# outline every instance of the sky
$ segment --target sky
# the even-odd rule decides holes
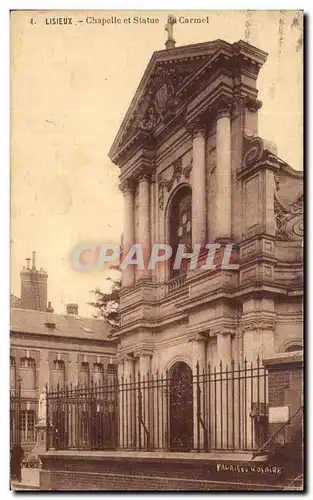
[[[164,29],[168,14],[174,14],[178,18],[209,17],[209,23],[197,24],[178,22],[173,29],[177,46],[208,41],[220,38],[232,43],[242,39],[269,53],[267,61],[260,72],[257,85],[263,106],[259,112],[259,136],[276,143],[279,156],[297,170],[302,169],[302,20],[296,11],[114,11],[16,11],[11,13],[11,293],[20,296],[20,271],[33,250],[37,252],[37,267],[43,267],[48,273],[48,297],[56,312],[63,313],[67,302],[78,302],[80,315],[92,315],[93,309],[86,303],[93,298],[89,291],[96,288],[108,289],[107,271],[96,270],[85,272],[74,270],[71,263],[72,250],[80,243],[120,243],[123,220],[123,199],[118,187],[119,169],[108,159],[108,152],[146,67],[154,51],[163,50],[167,35]],[[135,16],[159,20],[153,23],[127,24],[123,19]],[[113,16],[120,18],[122,23],[87,23],[86,18],[107,19]],[[72,17],[72,25],[53,25],[49,20],[55,17]]]

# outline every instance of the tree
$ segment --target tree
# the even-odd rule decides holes
[[[96,318],[104,318],[111,326],[115,328],[120,325],[120,314],[119,310],[120,302],[120,298],[121,280],[114,280],[111,278],[105,278],[111,282],[111,289],[108,293],[104,293],[99,289],[92,290],[91,292],[94,296],[94,301],[87,303],[96,309],[96,312],[93,316]]]

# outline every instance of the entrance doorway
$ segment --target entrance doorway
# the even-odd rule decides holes
[[[170,447],[171,451],[180,451],[189,452],[193,447],[193,384],[192,371],[188,365],[184,362],[176,362],[171,371],[170,390]]]

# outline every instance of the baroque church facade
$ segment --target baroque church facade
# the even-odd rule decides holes
[[[194,372],[198,363],[201,371],[204,366],[254,361],[275,353],[302,349],[302,248],[303,226],[303,175],[279,158],[274,144],[258,137],[258,111],[263,104],[258,98],[257,80],[259,72],[268,57],[265,52],[243,41],[231,44],[220,40],[175,48],[174,40],[167,43],[167,49],[153,54],[110,150],[109,157],[120,169],[120,178],[124,201],[124,220],[123,239],[124,251],[135,243],[140,243],[146,255],[150,255],[153,244],[167,244],[174,248],[181,242],[191,249],[194,244],[233,244],[239,269],[223,269],[220,265],[213,269],[191,269],[183,262],[180,269],[174,271],[172,259],[160,263],[153,269],[136,270],[131,264],[123,271],[118,356],[120,376],[128,377],[137,374],[171,372],[178,363],[184,363]]]

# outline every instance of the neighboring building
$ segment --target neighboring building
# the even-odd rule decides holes
[[[27,259],[27,267],[24,266],[20,274],[21,278],[21,308],[30,310],[47,311],[47,284],[48,274],[41,267],[38,271],[36,267],[36,253],[32,252],[32,268],[29,267],[30,259]]]
[[[11,307],[10,333],[11,337],[10,348],[10,385],[11,393],[16,394],[17,388],[21,386],[20,429],[21,443],[31,448],[35,441],[35,425],[37,418],[39,394],[46,385],[50,388],[63,387],[67,385],[86,384],[93,382],[101,383],[106,373],[114,372],[116,348],[115,342],[109,338],[109,325],[101,319],[84,318],[78,315],[78,304],[67,304],[67,314],[54,314],[50,302],[46,311]],[[33,294],[29,293],[29,281],[24,279],[30,272],[22,270],[22,298],[31,297],[30,304],[34,306]],[[46,299],[47,295],[46,288],[42,296]],[[41,276],[48,275],[40,271]],[[43,307],[42,300],[39,307]]]
[[[277,156],[274,145],[258,137],[258,111],[262,104],[258,99],[257,80],[258,74],[267,57],[265,52],[243,41],[231,44],[221,40],[174,48],[174,41],[168,45],[170,50],[157,51],[153,54],[109,153],[110,158],[120,169],[121,188],[124,195],[124,221],[123,238],[124,252],[134,242],[142,244],[145,254],[149,256],[154,243],[170,244],[174,250],[180,242],[190,249],[193,244],[235,243],[240,269],[190,270],[184,265],[174,272],[170,260],[153,270],[134,271],[134,266],[129,266],[123,273],[121,299],[121,322],[118,353],[120,376],[129,377],[139,373],[167,373],[176,379],[190,377],[199,362],[200,374],[207,365],[230,367],[232,362],[256,361],[274,353],[302,349],[302,296],[303,174],[289,166]],[[248,421],[253,401],[249,399],[241,412]],[[184,420],[180,428],[182,432],[188,423]],[[184,414],[189,403],[185,401]]]

